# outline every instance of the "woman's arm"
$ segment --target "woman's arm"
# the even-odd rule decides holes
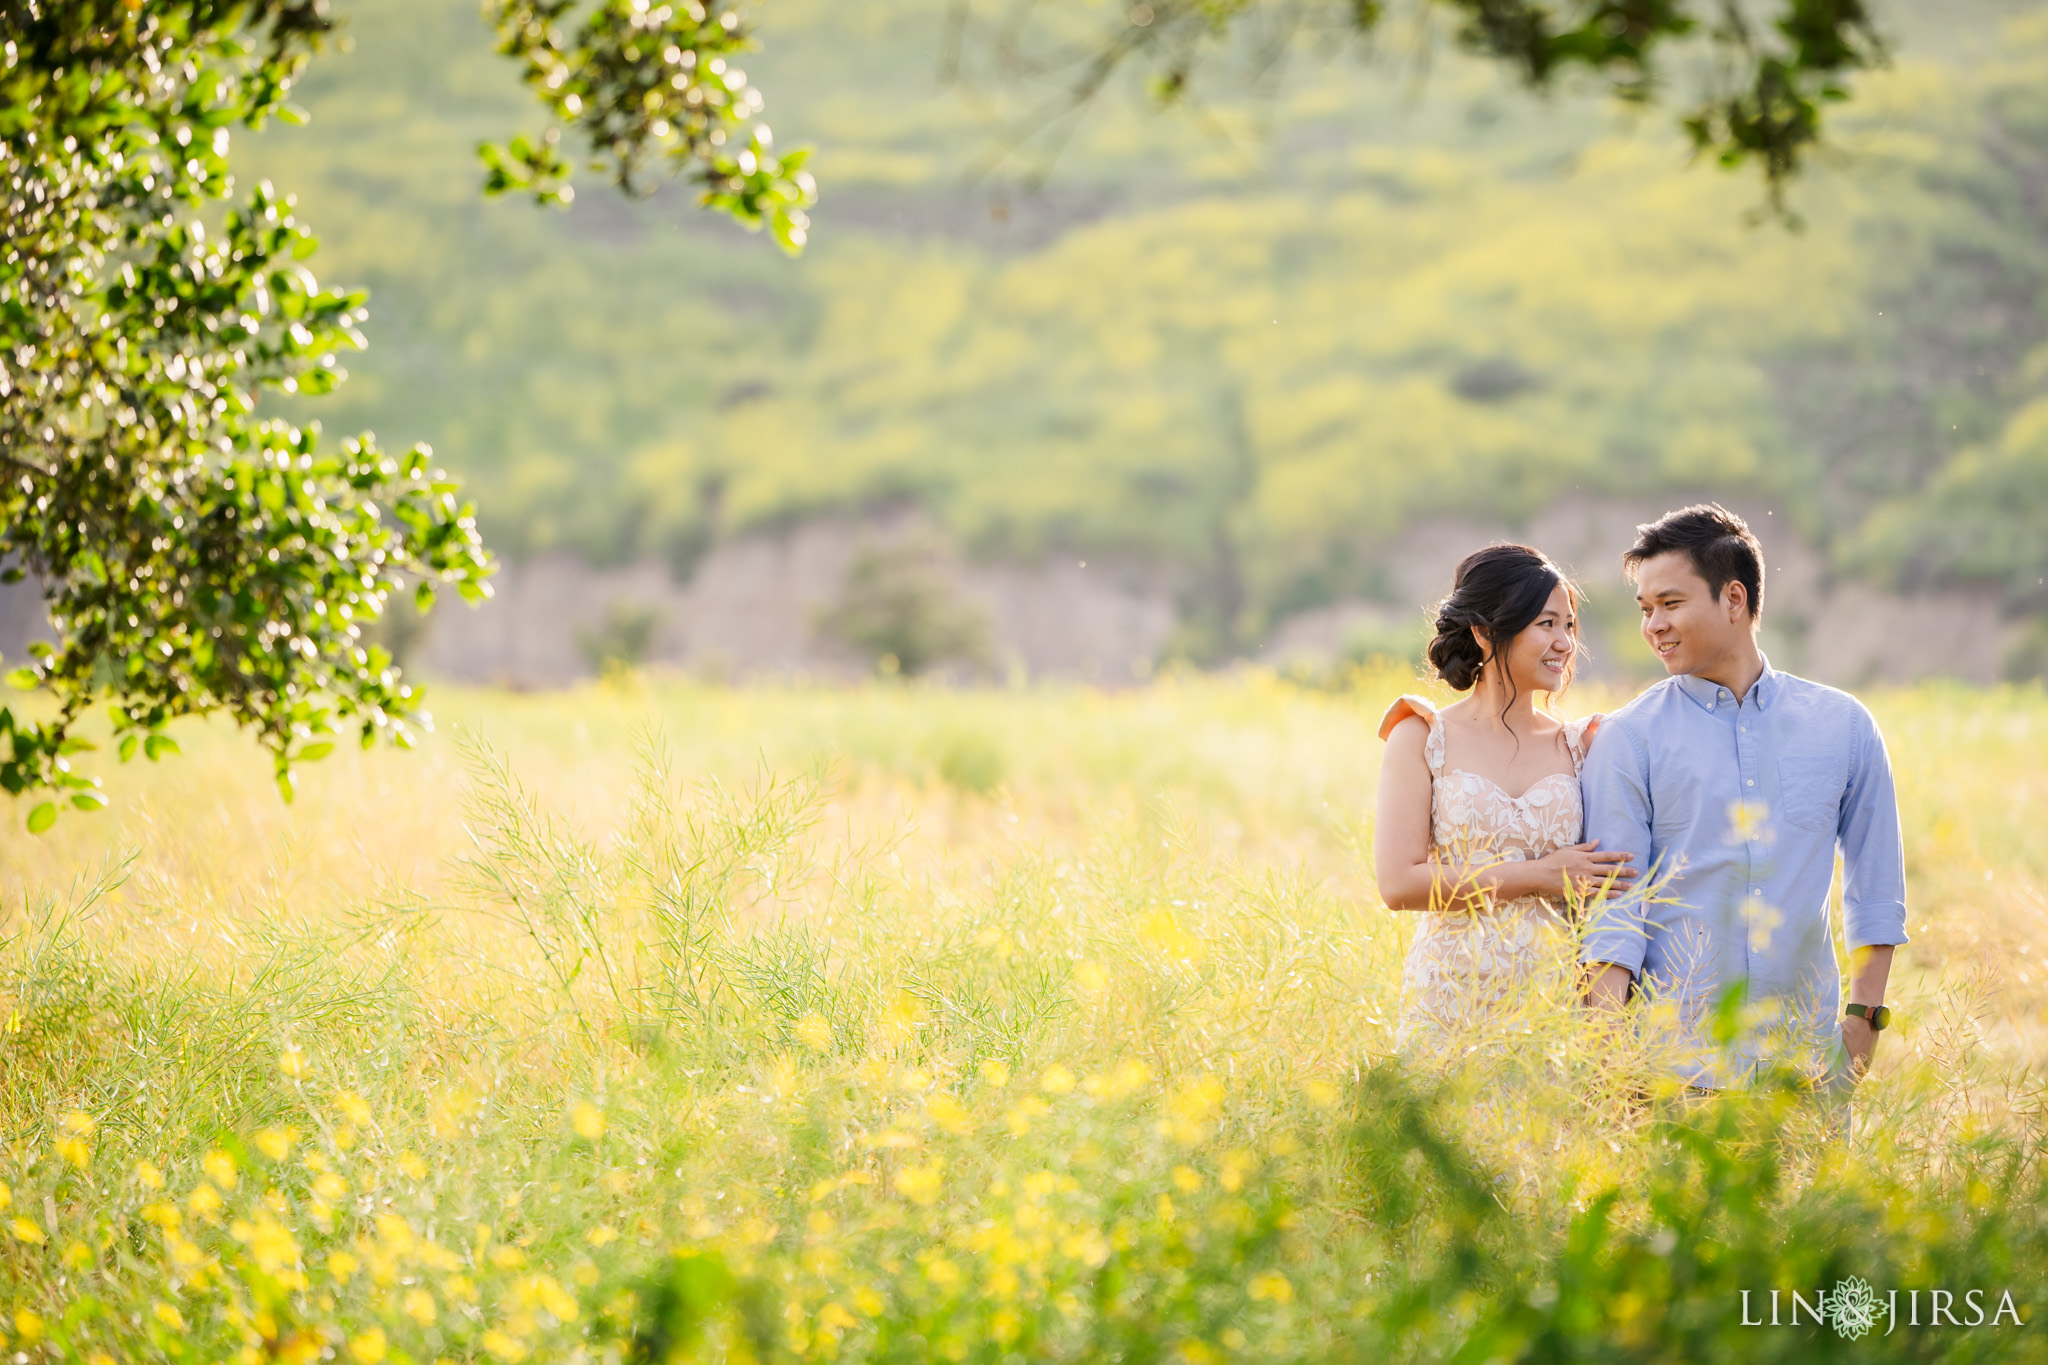
[[[1626,854],[1597,854],[1590,843],[1566,848],[1538,860],[1467,864],[1430,857],[1431,782],[1424,750],[1428,729],[1426,721],[1412,715],[1391,730],[1382,764],[1375,832],[1375,859],[1378,891],[1389,910],[1483,909],[1487,899],[1512,899],[1532,895],[1562,895],[1567,876],[1612,878],[1624,888],[1633,877]]]

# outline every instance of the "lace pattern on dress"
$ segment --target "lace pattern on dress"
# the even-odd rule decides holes
[[[1412,1041],[1449,1044],[1488,1012],[1539,986],[1542,973],[1556,961],[1562,925],[1552,898],[1532,896],[1488,904],[1484,910],[1456,909],[1423,912],[1404,965],[1402,1006],[1395,1045],[1406,1050]],[[1438,710],[1423,698],[1404,698],[1395,706],[1428,722],[1425,756],[1431,776],[1431,856],[1464,864],[1532,860],[1579,841],[1584,820],[1577,775],[1596,716],[1567,724],[1564,735],[1575,772],[1548,775],[1515,797],[1491,780],[1457,768],[1446,769],[1444,728]],[[1404,717],[1390,711],[1387,729]]]

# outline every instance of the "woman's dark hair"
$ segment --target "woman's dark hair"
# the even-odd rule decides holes
[[[1638,526],[1636,543],[1622,557],[1631,582],[1636,581],[1641,564],[1649,558],[1675,551],[1685,554],[1716,600],[1731,580],[1744,586],[1748,615],[1754,622],[1760,614],[1764,588],[1764,566],[1761,543],[1743,519],[1716,503],[1694,505],[1668,513],[1656,521]]]
[[[1567,577],[1539,551],[1520,544],[1500,544],[1474,552],[1457,565],[1452,592],[1436,608],[1435,633],[1426,655],[1440,678],[1458,691],[1471,690],[1480,676],[1487,653],[1479,643],[1482,636],[1495,655],[1539,617],[1554,590],[1562,584],[1575,608],[1580,594]],[[1565,685],[1569,685],[1575,661],[1566,666]],[[1514,686],[1510,678],[1510,706]]]

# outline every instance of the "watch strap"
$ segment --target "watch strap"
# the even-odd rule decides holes
[[[1884,1005],[1868,1006],[1852,1002],[1844,1007],[1846,1014],[1864,1018],[1874,1031],[1880,1031],[1889,1024],[1890,1012]]]

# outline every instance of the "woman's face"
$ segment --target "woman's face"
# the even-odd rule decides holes
[[[1577,650],[1577,621],[1570,594],[1562,583],[1553,590],[1538,617],[1507,645],[1503,660],[1517,690],[1556,692],[1565,685],[1568,670]]]

